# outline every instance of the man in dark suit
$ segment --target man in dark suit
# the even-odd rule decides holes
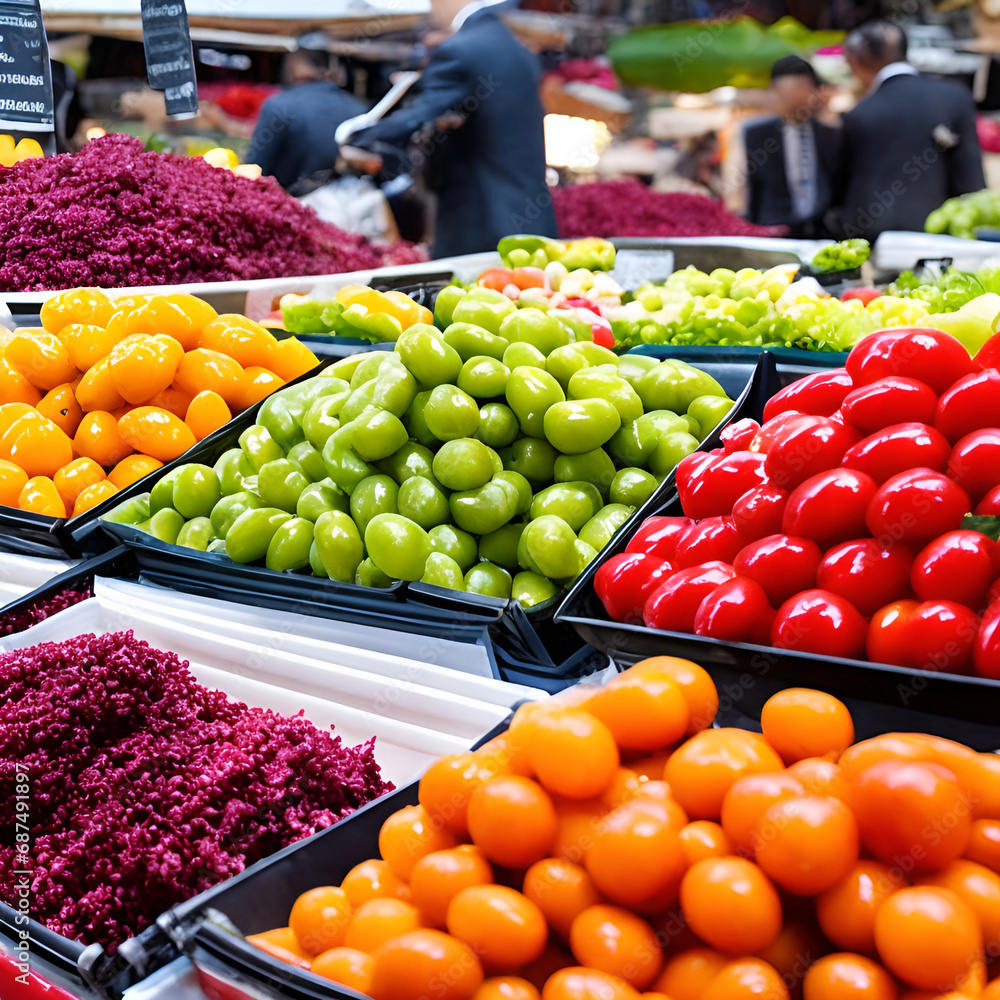
[[[542,106],[538,91],[540,70],[536,57],[521,45],[483,0],[462,7],[465,0],[432,0],[432,17],[438,26],[449,29],[451,35],[435,49],[418,84],[419,90],[410,105],[354,136],[350,146],[377,149],[380,142],[402,149],[413,143],[410,158],[416,168],[428,163],[428,184],[438,197],[433,252],[435,258],[492,250],[501,237],[518,231],[557,236],[552,200],[547,188]]]
[[[853,73],[866,88],[867,94],[844,119],[845,156],[841,198],[841,227],[845,236],[873,239],[884,230],[922,231],[926,217],[947,199],[986,187],[975,123],[975,106],[971,93],[960,85],[921,76],[906,60],[907,44],[905,33],[897,25],[875,21],[857,28],[848,36],[843,49]]]
[[[824,106],[821,81],[810,63],[798,56],[788,56],[777,61],[771,69],[771,94],[779,116],[747,125],[744,134],[747,158],[748,220],[759,225],[788,225],[792,237],[815,238],[825,235],[822,218],[832,202],[834,173],[840,156],[841,134],[839,127],[821,122],[818,117]]]

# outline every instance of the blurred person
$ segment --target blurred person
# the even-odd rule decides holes
[[[263,104],[258,122],[254,129],[246,159],[261,166],[264,174],[273,176],[286,189],[293,188],[298,181],[320,172],[334,170],[340,150],[333,134],[341,123],[364,112],[365,105],[335,82],[337,71],[327,52],[301,48],[286,56],[283,71],[287,90],[269,97]]]
[[[900,26],[873,20],[852,31],[844,43],[844,53],[852,72],[867,92],[854,109],[844,117],[844,174],[840,183],[840,228],[845,236],[873,239],[886,230],[922,231],[926,217],[947,199],[986,187],[975,121],[975,104],[971,93],[961,85],[922,76],[907,60],[907,39]]]
[[[792,237],[815,238],[825,235],[823,217],[832,204],[835,172],[841,155],[842,134],[839,126],[820,120],[825,111],[826,97],[823,84],[810,62],[793,54],[776,61],[771,70],[771,98],[779,116],[747,125],[744,134],[747,163],[747,219],[757,225],[788,225]]]
[[[518,42],[498,17],[490,0],[431,0],[431,19],[434,29],[447,32],[446,39],[434,48],[410,104],[352,137],[350,149],[341,150],[347,160],[372,172],[379,170],[380,158],[374,154],[382,144],[402,149],[414,143],[413,165],[425,166],[426,183],[437,199],[433,246],[434,257],[446,257],[492,250],[503,236],[524,231],[547,236],[557,236],[551,196],[547,187],[542,105],[539,95],[540,67],[537,58]]]

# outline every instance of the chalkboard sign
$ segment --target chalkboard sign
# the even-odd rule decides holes
[[[50,62],[39,0],[0,0],[0,128],[24,132],[54,132],[54,105]]]
[[[150,88],[164,92],[167,115],[174,117],[192,117],[198,110],[197,81],[188,18],[184,0],[142,0],[141,11],[148,80]]]

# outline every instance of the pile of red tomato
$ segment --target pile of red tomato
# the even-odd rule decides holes
[[[689,455],[676,468],[676,485],[685,517],[652,517],[643,524],[623,553],[610,558],[596,573],[594,586],[609,615],[617,621],[819,654],[1000,679],[1000,503],[1000,335],[994,336],[973,359],[955,338],[936,330],[894,329],[869,335],[850,352],[845,368],[811,375],[789,385],[766,404],[763,425],[747,418],[723,431],[723,448]]]
[[[355,866],[337,886],[319,886],[298,896],[283,926],[248,939],[274,956],[379,1000],[680,1000],[1000,1000],[1000,759],[930,735],[891,734],[854,744],[853,720],[844,704],[821,692],[793,688],[775,695],[763,708],[761,733],[712,726],[719,699],[708,673],[689,661],[660,656],[638,664],[603,687],[579,686],[554,699],[521,707],[507,732],[477,751],[440,758],[419,784],[419,802],[388,817],[378,837],[379,856]]]

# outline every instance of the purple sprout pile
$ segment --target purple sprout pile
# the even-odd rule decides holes
[[[382,779],[371,740],[357,747],[344,746],[339,736],[321,731],[300,715],[290,717],[238,703],[197,683],[185,662],[124,632],[76,638],[0,654],[0,857],[0,899],[14,903],[15,864],[15,775],[28,775],[30,789],[31,915],[57,933],[114,950],[123,940],[140,932],[161,912],[234,875],[277,850],[330,825],[393,787]]]
[[[21,611],[13,611],[0,616],[0,636],[7,636],[21,632],[58,613],[92,596],[89,588],[79,591],[69,588],[61,591],[47,599],[41,600]]]
[[[196,159],[144,151],[138,139],[113,133],[88,143],[79,153],[26,160],[0,172],[0,291],[29,291],[83,286],[122,287],[254,279],[347,272],[424,260],[423,251],[407,243],[381,247],[322,221],[314,212],[286,193],[273,179],[250,180]]]

